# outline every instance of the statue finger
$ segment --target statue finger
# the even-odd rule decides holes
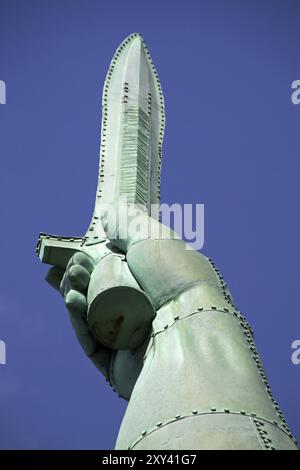
[[[70,313],[73,315],[85,316],[87,311],[87,301],[85,295],[75,290],[70,289],[65,296],[65,303]]]
[[[65,300],[66,305],[69,312],[71,322],[76,335],[81,346],[87,355],[90,356],[96,351],[99,346],[98,341],[94,338],[90,332],[86,319],[87,305],[86,298],[83,294],[73,290],[70,290],[67,294]]]
[[[73,256],[69,262],[67,269],[74,265],[79,265],[86,269],[87,270],[89,274],[91,274],[94,268],[95,264],[94,260],[87,254],[83,252],[78,252],[73,255]]]
[[[89,355],[89,357],[93,363],[103,374],[107,379],[109,375],[109,371],[112,357],[112,350],[98,343],[98,349],[91,355]]]
[[[87,269],[82,266],[82,265],[77,264],[72,266],[71,266],[68,272],[69,280],[69,284],[71,289],[86,294],[90,280],[90,274]]]
[[[59,291],[60,289],[60,285],[64,275],[64,270],[55,266],[54,266],[49,269],[45,278],[46,281],[55,289]]]
[[[70,290],[70,283],[68,274],[68,270],[67,272],[66,270],[61,281],[59,290],[61,294],[65,299],[67,294]]]

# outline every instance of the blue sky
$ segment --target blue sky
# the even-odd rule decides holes
[[[0,187],[2,267],[0,290],[0,338],[7,344],[7,365],[0,365],[0,448],[83,448],[113,448],[126,404],[111,391],[102,377],[84,355],[76,341],[61,299],[44,281],[46,269],[33,254],[39,231],[77,236],[84,233],[91,217],[96,187],[100,134],[102,85],[112,54],[124,37],[135,31],[143,33],[157,68],[165,96],[167,120],[162,176],[162,203],[205,203],[205,243],[203,252],[213,258],[230,286],[236,303],[255,331],[255,338],[274,392],[296,437],[300,440],[300,367],[291,363],[291,343],[300,337],[299,294],[299,147],[300,107],[291,103],[291,83],[300,78],[299,39],[299,1],[211,0],[162,1],[42,0],[2,0],[0,4],[0,80],[6,81],[7,105],[0,105]]]

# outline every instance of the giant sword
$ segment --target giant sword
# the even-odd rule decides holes
[[[142,205],[153,217],[157,216],[150,207],[157,207],[160,200],[160,175],[165,118],[163,96],[158,76],[146,45],[141,35],[136,32],[127,37],[116,50],[110,65],[103,88],[101,138],[99,173],[97,191],[93,217],[85,235],[81,238],[60,236],[41,233],[37,245],[36,252],[42,262],[65,269],[74,252],[82,251],[90,255],[97,264],[93,272],[88,293],[88,322],[95,336],[104,344],[114,349],[125,349],[138,346],[146,337],[154,316],[154,309],[146,294],[142,292],[123,260],[124,256],[111,247],[104,234],[99,216],[103,204],[116,204],[124,198],[129,203]],[[108,256],[114,257],[113,262],[106,263]]]

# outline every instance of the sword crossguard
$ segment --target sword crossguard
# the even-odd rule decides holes
[[[56,266],[62,269],[65,269],[69,261],[74,254],[79,251],[85,251],[82,249],[84,240],[83,238],[73,237],[67,237],[52,235],[44,233],[40,233],[36,248],[36,253],[42,263],[50,264],[51,265]]]

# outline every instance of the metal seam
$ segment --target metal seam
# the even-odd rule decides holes
[[[253,419],[253,422],[258,435],[263,445],[265,450],[276,450],[276,448],[272,445],[272,441],[267,431],[267,430],[261,428],[265,425],[256,419]]]
[[[210,411],[204,412],[199,413],[195,408],[191,413],[183,415],[179,414],[171,418],[164,423],[160,421],[154,427],[149,430],[143,430],[138,438],[129,446],[127,450],[131,450],[145,437],[159,429],[159,428],[164,427],[176,421],[187,418],[195,416],[209,415],[216,414],[229,414],[246,416],[254,421],[256,426],[258,422],[261,425],[265,422],[275,427],[291,438],[286,431],[286,430],[279,426],[276,422],[272,422],[265,418],[259,417],[254,413],[248,413],[244,411],[230,411],[228,408],[218,412],[216,408],[211,408]]]
[[[247,332],[244,330],[243,332],[249,346],[251,352],[251,356],[255,363],[264,384],[265,384],[265,388],[268,395],[273,404],[273,406],[278,417],[289,436],[295,441],[288,427],[287,423],[281,410],[277,402],[274,398],[265,372],[259,355],[254,342]]]
[[[159,334],[165,332],[168,328],[173,326],[179,322],[192,316],[196,314],[200,314],[201,313],[214,311],[215,312],[223,313],[232,315],[240,321],[244,328],[248,328],[252,335],[251,328],[246,319],[238,311],[234,310],[230,311],[227,307],[220,308],[215,306],[211,306],[211,308],[203,308],[202,306],[197,308],[198,310],[186,315],[180,317],[179,315],[175,317],[173,322],[165,325],[162,329],[152,333],[150,339],[152,343],[143,358],[143,362],[148,355],[154,343],[154,338]]]
[[[225,300],[234,308],[235,308],[235,306],[233,302],[233,300],[229,292],[228,286],[225,282],[223,277],[213,261],[209,256],[207,259],[214,271],[217,277]]]
[[[292,435],[282,412],[277,402],[274,398],[266,375],[259,355],[255,344],[253,340],[253,330],[248,323],[249,331],[248,328],[243,328],[243,332],[248,344],[249,348],[251,351],[251,355],[254,361],[265,386],[266,391],[269,397],[273,404],[273,406],[278,417],[290,438],[296,443],[296,441]],[[223,294],[227,302],[231,304],[235,308],[230,296],[225,294],[227,286],[223,280],[223,276],[222,276],[214,263],[211,258],[207,258],[219,278],[219,282],[223,284]],[[242,322],[241,325],[243,327]]]

